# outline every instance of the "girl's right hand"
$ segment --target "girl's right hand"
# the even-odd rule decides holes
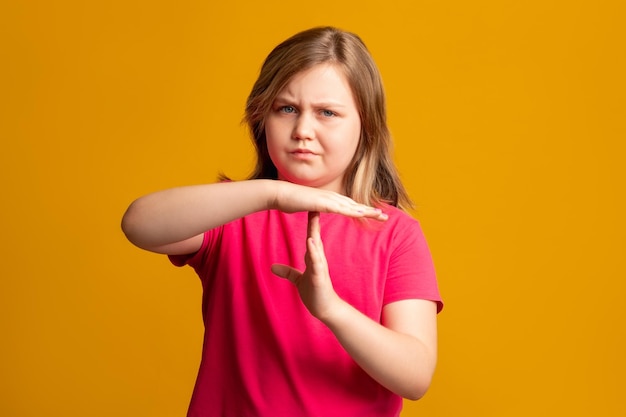
[[[381,221],[386,221],[389,217],[379,209],[373,207],[358,203],[350,198],[335,192],[296,184],[285,181],[275,180],[276,189],[272,201],[270,201],[270,208],[289,213],[306,211],[309,212],[322,212],[339,214],[355,218],[369,218]]]
[[[180,187],[155,192],[139,198],[131,204],[124,215],[122,222],[123,231],[131,242],[141,248],[159,253],[182,254],[190,253],[198,249],[202,242],[202,234],[206,231],[255,212],[270,209],[275,209],[287,212],[317,212],[334,213],[356,218],[369,218],[381,221],[387,220],[387,215],[378,209],[357,203],[351,199],[337,193],[277,180],[254,180],[248,181],[226,182]]]

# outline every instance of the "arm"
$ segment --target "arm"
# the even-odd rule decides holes
[[[376,323],[345,302],[342,302],[333,314],[323,318],[324,323],[331,329],[344,348],[359,365],[373,378],[388,389],[405,398],[416,400],[422,397],[429,388],[435,368],[437,353],[436,303],[426,300],[403,300],[386,305],[383,310],[383,324]]]
[[[229,182],[174,188],[149,194],[134,201],[127,210],[122,219],[122,229],[129,240],[138,247],[159,253],[176,254],[192,253],[199,249],[202,243],[202,233],[240,217],[268,207],[272,192],[269,180],[256,181]]]
[[[424,395],[430,385],[436,364],[437,350],[436,308],[435,302],[424,300],[405,300],[392,303],[383,308],[382,325],[372,320],[341,299],[333,289],[319,232],[319,215],[314,213],[309,216],[309,231],[307,241],[307,253],[305,257],[306,270],[302,273],[286,265],[274,265],[272,269],[274,273],[293,282],[297,287],[303,302],[312,314],[327,325],[347,352],[368,374],[382,385],[399,395],[411,399],[419,399]]]
[[[137,246],[147,250],[174,255],[192,253],[198,250],[202,243],[202,234],[206,231],[252,213],[268,209],[278,209],[286,212],[307,211],[311,210],[338,213],[353,217],[370,217],[382,220],[386,218],[380,211],[357,203],[345,196],[332,192],[298,185],[283,181],[273,180],[249,180],[182,187],[156,192],[137,199],[128,208],[122,219],[122,228],[128,239]]]

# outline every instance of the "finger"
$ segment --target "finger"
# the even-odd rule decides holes
[[[307,237],[306,245],[307,251],[305,255],[305,262],[308,266],[318,261],[319,259],[319,247],[317,242],[314,238],[310,237],[308,239]],[[308,257],[311,262],[307,262],[306,256],[307,257]]]
[[[288,280],[295,284],[299,280],[302,275],[302,273],[294,268],[287,265],[281,264],[273,264],[271,267],[271,272],[280,277]]]
[[[358,203],[348,197],[340,196],[342,199],[340,203],[337,203],[334,212],[338,214],[342,214],[351,217],[365,217],[381,221],[385,221],[388,219],[388,215],[384,213],[380,208],[370,206]]]
[[[364,205],[360,205],[354,209],[359,215],[358,217],[364,217],[382,221],[386,221],[388,219],[388,215],[386,214],[379,208]]]
[[[385,220],[387,219],[387,215],[383,212],[381,208],[360,204],[359,203],[359,208],[358,210],[362,213],[363,217],[367,217],[369,218]]]
[[[307,250],[305,256],[305,264],[308,270],[309,270],[315,274],[328,274],[328,266],[323,244],[323,243],[318,232],[318,238],[309,237],[306,242],[307,246]]]
[[[388,215],[378,208],[373,208],[369,207],[371,208],[364,214],[364,217],[367,217],[376,220],[380,221],[384,221],[388,220]]]
[[[320,268],[326,268],[326,260],[321,235],[320,216],[320,212],[309,212],[308,223],[307,252],[309,263],[307,263],[307,258],[304,262],[308,265],[312,264],[315,269]]]
[[[323,243],[321,239],[315,240],[310,239],[310,243],[308,247],[314,269],[317,272],[321,272],[328,269]]]
[[[309,212],[308,214],[307,235],[307,239],[312,237],[315,242],[321,239],[320,220],[320,212]]]

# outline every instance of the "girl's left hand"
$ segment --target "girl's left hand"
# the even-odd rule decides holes
[[[270,267],[273,273],[294,283],[304,304],[311,314],[323,322],[335,336],[344,349],[364,371],[386,388],[403,397],[415,400],[421,398],[430,386],[437,358],[436,303],[428,300],[411,299],[394,302],[383,307],[380,323],[369,318],[340,298],[333,288],[323,247],[320,237],[319,212],[309,212],[305,260],[305,271],[301,272],[287,265],[275,264]]]
[[[325,317],[329,316],[332,309],[340,305],[342,301],[334,290],[329,274],[328,268],[320,233],[320,212],[309,212],[305,260],[306,269],[303,273],[290,266],[281,264],[274,264],[271,268],[273,273],[292,282],[297,288],[303,302],[312,315],[323,321]]]

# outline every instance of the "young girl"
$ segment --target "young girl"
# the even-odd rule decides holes
[[[149,194],[133,202],[123,217],[122,227],[130,241],[141,248],[169,255],[173,264],[193,266],[203,285],[203,315],[205,331],[202,359],[188,416],[276,417],[313,416],[399,416],[403,398],[419,399],[428,389],[436,364],[436,314],[442,307],[430,254],[418,222],[402,210],[411,204],[391,160],[383,89],[378,70],[365,46],[357,35],[327,27],[300,32],[276,47],[268,56],[246,104],[246,119],[252,133],[258,156],[257,167],[249,180],[182,187]]]

